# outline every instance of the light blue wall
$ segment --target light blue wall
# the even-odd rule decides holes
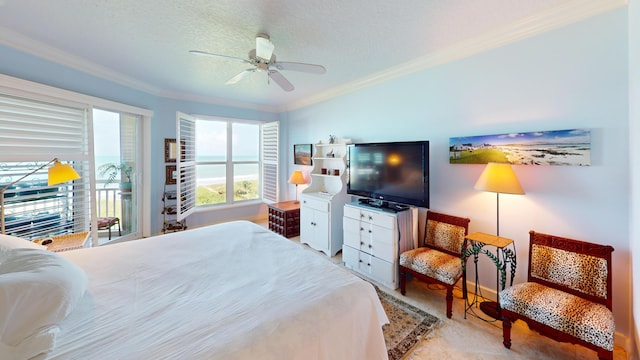
[[[640,241],[640,224],[636,221],[640,216],[640,0],[629,0],[629,7],[629,59],[630,90],[629,94],[630,106],[630,131],[629,139],[630,143],[631,193],[631,208],[629,217],[630,233],[630,248],[632,267],[632,293],[634,326],[630,335],[635,340],[634,353],[634,358],[638,357],[640,342],[639,336],[640,314]]]
[[[154,112],[151,127],[151,142],[148,147],[151,155],[151,202],[149,212],[151,216],[151,234],[161,233],[163,219],[161,213],[163,205],[161,199],[165,175],[164,152],[164,138],[175,138],[176,111],[193,114],[222,116],[256,120],[273,121],[278,119],[279,114],[210,104],[174,100],[159,97],[72,69],[16,50],[5,46],[0,46],[0,73],[104,99],[151,110]],[[264,209],[260,204],[238,208],[196,213],[189,217],[187,223],[190,227],[239,218],[254,218]]]
[[[614,309],[618,331],[630,335],[629,229],[629,175],[627,33],[627,9],[620,9],[541,35],[362,90],[302,109],[289,112],[286,116],[289,126],[288,144],[325,141],[330,133],[359,142],[411,140],[427,140],[431,142],[431,209],[471,217],[470,231],[496,232],[496,194],[474,191],[473,187],[484,165],[452,165],[448,163],[448,142],[450,137],[579,128],[589,128],[592,132],[592,167],[550,166],[514,166],[526,192],[524,196],[500,195],[500,235],[515,239],[519,261],[516,282],[525,281],[529,230],[609,244],[614,247]],[[495,289],[495,267],[486,261],[480,265],[481,282],[490,289]]]

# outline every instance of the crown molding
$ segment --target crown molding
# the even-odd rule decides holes
[[[287,105],[281,110],[289,111],[305,107],[362,89],[430,68],[467,57],[530,37],[583,20],[596,15],[627,5],[627,0],[574,0],[490,31],[405,63],[348,83],[318,94]]]

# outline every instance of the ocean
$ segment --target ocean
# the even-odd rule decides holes
[[[225,165],[198,165],[196,167],[197,181],[198,185],[205,185],[219,183],[223,183],[225,180],[226,169]],[[235,166],[234,172],[236,180],[249,180],[258,179],[259,166],[256,164],[239,164]],[[101,165],[109,163],[118,163],[120,160],[119,156],[96,156],[96,180],[99,182],[107,179],[107,175],[100,177],[97,170]],[[220,157],[198,157],[196,161],[223,161],[224,159]],[[255,157],[245,157],[245,161],[255,160]],[[239,161],[243,161],[242,157]]]

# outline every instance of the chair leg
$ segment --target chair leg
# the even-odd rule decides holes
[[[117,219],[118,228],[118,232],[119,236],[122,236],[121,229],[120,221],[121,220]]]
[[[503,316],[502,318],[503,328],[503,345],[508,349],[510,349],[511,345],[511,320],[508,318]]]
[[[452,313],[453,293],[453,286],[447,286],[446,291],[446,304],[447,308],[446,312],[447,318],[451,318],[452,317]]]
[[[602,349],[604,350],[598,350],[598,356],[600,360],[612,360],[613,358],[613,352],[611,351],[606,350]]]
[[[406,273],[399,271],[399,285],[401,292],[402,296],[406,294]]]
[[[113,225],[109,225],[108,228],[108,239],[111,240],[111,226]]]

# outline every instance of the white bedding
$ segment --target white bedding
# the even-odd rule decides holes
[[[48,357],[55,359],[358,359],[387,359],[387,353],[381,327],[388,320],[373,287],[345,270],[258,225],[243,220],[159,236],[130,242],[60,253],[85,270],[89,279],[88,290],[76,308],[62,324],[55,349]]]

